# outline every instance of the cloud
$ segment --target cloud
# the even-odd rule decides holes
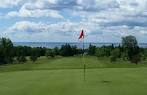
[[[60,15],[58,11],[54,10],[46,9],[42,10],[44,9],[29,9],[26,7],[32,3],[27,3],[23,5],[18,12],[16,11],[12,11],[7,14],[8,17],[36,17],[34,18],[43,17],[47,17],[58,18],[62,18],[64,17]]]
[[[24,0],[4,0],[0,2],[0,8],[7,8],[11,7],[16,6],[22,3]]]
[[[32,32],[36,33],[34,32],[40,32],[44,30],[46,25],[41,23],[37,23],[39,24],[33,22],[25,21],[20,21],[22,22],[17,22],[12,26],[8,29],[9,31],[13,33],[14,32],[23,32],[34,33]]]
[[[79,40],[77,39],[82,28],[83,30],[83,27],[85,32],[86,30],[86,35],[92,36],[99,35],[96,33],[102,34],[102,32],[100,31],[96,31],[93,25],[90,24],[84,25],[84,22],[79,22],[81,23],[67,21],[65,22],[61,22],[53,24],[45,24],[40,22],[38,23],[27,21],[21,21],[19,22],[18,22],[13,25],[7,30],[6,31],[7,36],[11,38],[12,40],[17,41],[19,41],[15,39],[18,39],[24,41],[31,41],[29,40],[38,41],[69,41],[75,41]],[[89,27],[86,26],[88,25]]]
[[[53,41],[58,39],[55,38],[58,38],[63,41],[63,40],[66,41],[71,38],[72,41],[75,41],[77,37],[75,36],[79,35],[80,30],[83,29],[85,30],[88,36],[87,37],[87,41],[96,41],[92,39],[97,39],[97,41],[120,41],[122,36],[130,35],[134,35],[135,36],[142,41],[146,38],[145,37],[147,29],[147,10],[147,1],[145,0],[25,0],[27,1],[21,0],[16,0],[15,4],[10,4],[10,8],[12,6],[17,6],[17,9],[13,9],[11,10],[5,15],[2,13],[0,13],[0,17],[5,16],[9,19],[11,19],[11,17],[16,18],[14,19],[19,18],[19,20],[15,21],[15,24],[8,28],[10,32],[7,32],[11,38],[16,38],[13,40],[17,40],[22,38],[25,42],[25,40],[30,40],[30,41],[34,40],[38,41],[39,38],[43,41],[48,41],[48,39]],[[46,21],[45,23],[46,17],[52,19],[47,23]],[[28,21],[23,21],[23,20],[27,20]],[[30,38],[28,39],[25,38]]]
[[[120,42],[122,37],[128,35],[133,35],[137,37],[142,42],[145,40],[141,37],[145,38],[147,28],[139,26],[133,27],[135,28],[130,28],[130,27],[125,25],[123,26],[108,26],[110,27],[99,26],[96,24],[81,22],[80,23],[68,21],[64,22],[60,22],[52,24],[47,24],[40,22],[37,23],[28,21],[20,21],[11,26],[7,31],[5,31],[7,35],[7,37],[11,38],[14,41],[36,41],[34,42],[41,41],[47,41],[54,42],[52,41],[61,42],[67,42],[65,41],[74,42],[79,40],[77,39],[82,28],[86,33],[86,41],[91,42]]]
[[[9,37],[14,41],[40,41],[38,42],[43,41],[62,41],[59,39],[63,39],[63,40],[68,37],[68,38],[72,36],[70,35],[73,34],[69,32],[73,32],[68,29],[64,29],[64,27],[65,23],[51,24],[38,23],[27,21],[21,21],[16,23],[7,30],[5,31],[7,35],[7,37]],[[70,29],[70,23],[66,22],[68,23],[66,27],[69,27]]]
[[[113,8],[119,8],[119,4],[115,1],[117,0],[77,0],[77,4],[82,7],[81,8],[81,9],[87,11],[99,11]]]
[[[98,11],[110,9],[115,8],[119,8],[119,5],[117,1],[115,0],[102,0],[104,1],[98,0],[41,0],[43,1],[38,1],[27,6],[28,9],[46,9],[61,10],[70,10],[85,11]]]

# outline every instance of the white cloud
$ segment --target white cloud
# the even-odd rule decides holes
[[[51,24],[38,23],[27,21],[21,21],[16,23],[7,30],[6,31],[7,37],[9,37],[14,41],[40,41],[38,42],[43,41],[63,41],[68,40],[65,38],[69,38],[72,33],[69,33],[73,31],[69,31],[71,24],[72,23],[67,23],[67,26],[65,25],[66,21],[65,23]],[[70,27],[67,29],[63,28],[65,27]]]
[[[37,31],[42,31],[45,28],[46,25],[41,23],[34,23],[34,22],[29,22],[29,21],[21,21],[21,22],[17,22],[13,26],[9,28],[10,32],[37,32]],[[34,31],[31,31],[31,30],[34,30]],[[29,30],[30,30],[30,31]]]
[[[128,35],[132,35],[136,36],[139,40],[143,42],[144,40],[140,37],[144,37],[147,33],[147,32],[145,32],[147,29],[147,28],[142,27],[138,26],[131,29],[130,27],[123,25],[125,26],[113,26],[105,27],[96,25],[98,24],[90,23],[86,22],[86,25],[85,22],[78,22],[80,23],[68,21],[66,22],[60,22],[53,24],[46,24],[41,22],[37,23],[28,21],[21,21],[16,23],[12,26],[6,31],[7,36],[13,40],[14,41],[53,41],[62,42],[71,41],[78,41],[78,39],[77,39],[82,28],[86,33],[86,41],[91,42],[117,42],[121,41],[121,37]]]
[[[19,40],[26,41],[77,41],[78,39],[79,34],[81,30],[81,29],[85,29],[83,30],[86,31],[86,35],[88,35],[90,36],[88,37],[92,37],[90,35],[93,35],[91,33],[92,32],[94,33],[94,27],[96,27],[90,24],[85,24],[84,26],[84,22],[76,23],[71,22],[69,21],[56,23],[54,24],[46,24],[39,22],[41,23],[37,23],[28,21],[21,21],[16,23],[12,26],[6,31],[7,36],[11,38],[14,41],[21,41]],[[86,26],[88,25],[89,27]],[[94,34],[93,37],[94,36],[95,36]]]
[[[25,0],[4,0],[0,2],[0,8],[6,8],[16,6],[20,4],[20,3],[24,1]]]
[[[134,35],[139,38],[140,38],[147,34],[146,32],[147,28],[147,18],[146,20],[147,14],[147,0],[30,0],[26,0],[20,7],[18,10],[10,11],[7,15],[7,17],[24,17],[20,19],[22,20],[26,17],[28,21],[21,21],[17,22],[9,28],[11,32],[10,34],[12,38],[17,38],[19,40],[20,36],[25,35],[25,37],[21,37],[25,40],[26,36],[27,37],[31,40],[36,39],[36,41],[39,39],[47,41],[46,40],[48,39],[57,40],[54,38],[59,37],[59,39],[64,40],[66,41],[68,38],[72,38],[72,40],[75,40],[75,35],[78,35],[79,31],[83,28],[86,32],[88,36],[89,35],[87,39],[89,40],[96,39],[101,40],[104,38],[108,41],[112,40],[114,41],[119,39],[120,40],[122,36],[129,35]],[[48,22],[51,24],[42,23],[45,21],[38,23],[38,17],[41,22],[40,17],[48,17],[55,18],[53,22],[52,21]],[[11,6],[16,6],[21,3],[19,2],[15,2],[15,4],[11,4]],[[33,18],[37,21],[33,22],[29,21],[29,19],[32,19]],[[1,17],[4,14],[0,14]],[[65,21],[67,22],[62,22]]]
[[[120,5],[120,9],[121,8],[132,11],[136,11],[141,10],[139,11],[144,10],[147,8],[146,4],[147,6],[147,1],[145,0],[117,0]]]
[[[119,4],[115,1],[117,0],[77,0],[78,5],[82,6],[83,8],[84,9],[90,11],[99,11],[107,9],[116,8],[120,7],[119,6]]]
[[[54,10],[47,9],[41,10],[43,9],[37,9],[29,10],[27,7],[27,5],[30,5],[32,3],[27,3],[23,5],[18,12],[16,11],[9,12],[7,15],[9,17],[37,17],[35,18],[42,17],[46,17],[59,18],[63,18],[59,13],[58,11]]]

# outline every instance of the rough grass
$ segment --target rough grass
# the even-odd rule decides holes
[[[147,73],[146,62],[142,62],[141,64],[137,65],[132,64],[126,61],[127,62],[121,61],[119,60],[118,62],[110,63],[108,59],[106,58],[100,58],[98,59],[95,57],[86,56],[85,61],[86,59],[86,81],[83,80],[83,64],[81,64],[81,58],[82,57],[79,56],[75,57],[68,57],[64,58],[62,57],[58,57],[54,59],[48,59],[44,57],[41,57],[37,62],[33,63],[29,61],[27,63],[23,64],[19,64],[0,66],[0,95],[147,95],[147,90],[146,92],[147,86]]]
[[[39,61],[34,62],[34,63],[30,61],[25,62],[27,63],[21,64],[14,64],[4,65],[0,66],[0,72],[12,71],[16,71],[33,70],[48,70],[65,69],[83,69],[82,58],[82,56],[77,56],[73,57],[63,57],[49,58],[49,59],[45,57],[42,57],[37,60]],[[110,62],[109,58],[99,58],[92,56],[86,56],[85,58],[86,68],[89,69],[107,68],[132,68],[147,67],[147,61],[142,62],[139,64],[138,65],[130,63],[131,62],[119,60],[115,62]]]

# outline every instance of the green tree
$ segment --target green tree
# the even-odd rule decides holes
[[[88,50],[88,55],[95,55],[96,51],[96,46],[95,46],[91,44],[90,43]]]
[[[78,53],[78,51],[77,46],[72,46],[72,55],[77,55]]]
[[[125,36],[127,37],[123,37],[122,40],[122,46],[125,48],[130,48],[134,47],[134,48],[138,47],[138,43],[136,39],[136,37],[132,36]]]
[[[98,57],[105,57],[103,56],[110,57],[111,56],[111,52],[114,48],[114,45],[113,44],[109,46],[103,46],[99,48],[96,49],[96,54],[94,54]]]
[[[116,61],[117,59],[118,57],[119,59],[120,54],[120,50],[117,48],[111,51],[111,55],[110,60],[112,61]]]
[[[27,61],[26,56],[27,51],[26,50],[23,46],[17,46],[19,47],[15,47],[16,58],[19,63],[22,63]]]
[[[31,61],[35,62],[38,58],[40,55],[38,53],[38,49],[36,48],[32,48],[30,58]]]
[[[67,45],[62,45],[62,46],[60,50],[61,55],[64,56],[73,56],[74,54],[72,48],[69,44],[65,44]]]
[[[53,51],[54,51],[55,55],[59,55],[60,53],[60,49],[57,47],[55,47]]]
[[[96,51],[96,56],[99,57],[104,57],[105,56],[105,52],[104,48],[97,48]]]
[[[127,51],[125,51],[121,53],[121,57],[124,61],[128,60],[128,55]]]
[[[141,55],[143,60],[146,60],[147,54],[147,49],[146,48],[142,48],[142,52]]]
[[[53,57],[55,57],[55,53],[54,50],[50,49],[49,48],[46,52],[46,57],[50,58],[49,57],[55,58]]]
[[[127,51],[128,58],[132,63],[136,63],[137,64],[140,60],[140,52],[137,40],[136,41],[136,37],[132,36],[125,36],[127,37],[123,37],[122,40],[122,45],[125,51]]]
[[[4,38],[0,38],[0,63],[3,64],[12,63],[13,62],[14,54],[13,48],[13,44],[10,39]]]

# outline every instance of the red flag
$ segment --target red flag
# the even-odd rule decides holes
[[[82,30],[80,35],[79,38],[80,39],[84,38],[84,31]]]

